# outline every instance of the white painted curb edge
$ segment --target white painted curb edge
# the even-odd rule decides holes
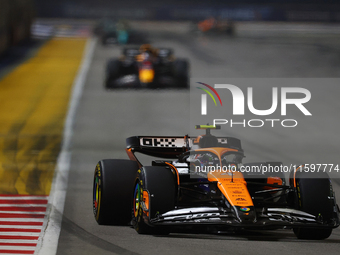
[[[73,133],[74,120],[78,105],[81,98],[85,81],[92,59],[97,41],[95,38],[91,38],[87,41],[81,65],[73,85],[71,98],[69,103],[68,112],[65,124],[61,151],[58,157],[50,194],[49,199],[48,208],[46,214],[42,231],[40,235],[34,255],[55,255],[57,252],[58,244],[61,228],[62,218],[66,196],[71,159],[71,140]]]

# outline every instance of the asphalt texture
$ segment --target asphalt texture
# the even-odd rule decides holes
[[[166,236],[139,235],[130,226],[98,226],[92,212],[92,184],[95,165],[99,160],[107,158],[128,158],[125,152],[125,138],[134,135],[186,135],[190,130],[189,115],[189,90],[148,90],[106,91],[103,86],[105,62],[111,57],[119,57],[122,48],[116,45],[103,47],[98,42],[76,117],[74,133],[72,140],[72,159],[65,207],[57,255],[78,254],[86,255],[95,254],[161,254],[165,255],[176,254],[278,254],[338,254],[340,239],[340,229],[335,229],[329,239],[321,241],[312,241],[298,240],[291,230],[261,231],[250,231],[242,233],[201,234],[175,233]],[[185,57],[191,61],[191,77],[215,78],[340,78],[340,38],[334,35],[292,34],[243,34],[232,38],[221,36],[201,36],[182,33],[159,32],[149,36],[155,47],[173,47],[176,56]],[[243,140],[243,147],[250,160],[309,160],[320,157],[323,163],[337,159],[339,150],[338,124],[339,108],[338,95],[340,91],[339,83],[324,90],[322,85],[312,87],[315,98],[313,127],[284,132],[280,129],[270,129],[242,132],[242,130],[231,132]],[[340,188],[335,180],[334,188],[340,200]],[[146,157],[142,163],[148,164]]]

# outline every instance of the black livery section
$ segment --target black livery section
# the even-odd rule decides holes
[[[190,148],[194,145],[196,141],[203,139],[207,136],[198,137],[178,136],[165,136],[161,137],[153,136],[133,136],[126,139],[126,144],[128,149],[132,149],[133,151],[142,153],[146,155],[158,157],[169,158],[178,158],[179,155],[190,150]],[[242,152],[241,142],[239,139],[231,137],[215,137],[216,143],[211,147],[216,147],[231,148],[236,149]]]

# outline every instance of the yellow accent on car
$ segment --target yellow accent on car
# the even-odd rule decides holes
[[[141,69],[139,72],[139,78],[140,82],[145,83],[151,83],[153,81],[154,77],[155,74],[153,69]]]
[[[219,126],[209,125],[197,125],[196,124],[195,129],[220,129]]]

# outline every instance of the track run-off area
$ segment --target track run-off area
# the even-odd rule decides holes
[[[48,201],[55,172],[57,158],[59,154],[63,136],[65,120],[69,104],[72,86],[80,65],[87,39],[79,39],[55,38],[47,41],[38,49],[34,56],[25,61],[0,80],[0,163],[0,254],[33,254],[35,250],[41,231],[45,227],[50,208]]]

